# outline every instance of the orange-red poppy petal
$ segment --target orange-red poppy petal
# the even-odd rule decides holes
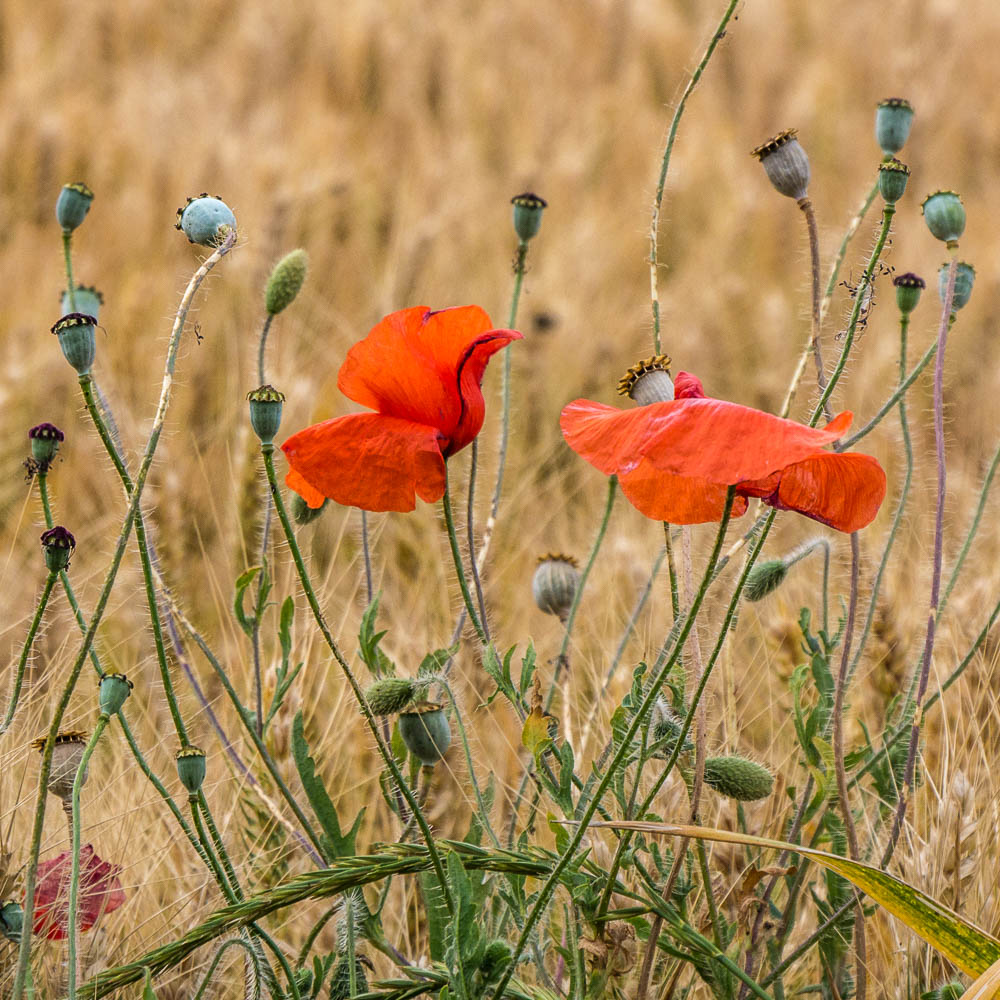
[[[649,518],[676,524],[698,524],[722,521],[728,487],[693,478],[673,475],[656,468],[646,461],[642,461],[635,469],[620,476],[619,481],[623,493],[633,506]],[[740,517],[747,510],[747,500],[742,496],[735,496],[730,517]]]
[[[310,509],[318,509],[327,501],[327,497],[314,488],[299,472],[290,467],[285,478],[286,485],[300,496]]]
[[[281,446],[291,467],[314,491],[341,504],[373,511],[410,511],[414,509],[416,496],[427,502],[434,502],[443,496],[446,484],[445,464],[440,445],[440,434],[434,427],[379,414],[352,414],[308,427],[292,436]]]

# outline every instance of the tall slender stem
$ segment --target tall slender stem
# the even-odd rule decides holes
[[[820,295],[820,264],[818,231],[814,209],[810,198],[804,197],[797,202],[805,218],[809,240],[811,268],[811,343],[816,367],[817,383],[820,393],[824,390],[827,382],[825,373],[820,336],[822,318]],[[827,421],[833,418],[828,398],[823,405]]]
[[[68,299],[70,307],[70,312],[76,312],[76,289],[73,275],[71,246],[72,242],[72,230],[63,229],[62,233],[62,237],[64,264],[66,274]]]
[[[274,318],[274,314],[268,313],[264,321],[259,338],[258,353],[258,382],[261,387],[268,383],[265,374],[265,350],[269,331]]]
[[[485,618],[481,621],[473,604],[461,557],[450,500],[450,485],[446,485],[445,493],[442,498],[442,505],[450,547],[456,571],[456,575],[468,615],[471,620],[481,642],[485,645],[490,642],[488,625]]]

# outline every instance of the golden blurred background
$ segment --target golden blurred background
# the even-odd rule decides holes
[[[134,462],[150,426],[172,314],[200,253],[173,229],[176,208],[201,190],[223,196],[239,218],[239,246],[212,274],[195,306],[202,341],[185,341],[168,425],[144,500],[169,582],[250,702],[249,652],[230,614],[234,577],[257,561],[260,472],[243,398],[253,388],[264,282],[275,259],[298,245],[308,250],[311,271],[298,301],[274,322],[268,378],[286,393],[284,431],[350,410],[335,384],[343,354],[385,313],[410,305],[480,304],[504,326],[513,282],[510,196],[531,188],[550,203],[529,255],[514,355],[513,437],[501,518],[485,578],[494,631],[502,648],[533,638],[549,675],[562,631],[530,602],[534,556],[550,548],[585,556],[597,528],[606,482],[563,445],[558,411],[578,395],[613,402],[618,375],[652,350],[647,238],[651,201],[670,115],[724,7],[693,0],[509,0],[506,4],[225,0],[79,4],[9,0],[0,9],[0,364],[0,577],[4,662],[14,664],[43,581],[38,496],[22,474],[29,426],[51,420],[67,434],[51,483],[58,516],[79,542],[71,571],[85,610],[93,606],[123,511],[122,491],[82,408],[75,378],[50,334],[64,280],[54,204],[62,183],[85,180],[97,196],[74,240],[76,278],[104,291],[95,377],[110,400]],[[916,358],[937,332],[936,270],[946,255],[919,218],[922,196],[941,187],[960,191],[969,215],[961,255],[979,269],[974,295],[952,333],[946,362],[949,487],[946,567],[963,539],[1000,419],[1000,367],[994,363],[1000,102],[995,73],[1000,11],[985,0],[881,4],[751,0],[742,6],[686,110],[668,176],[659,243],[664,346],[677,368],[696,371],[710,394],[776,412],[809,331],[808,248],[801,213],[771,188],[749,149],[793,125],[810,157],[825,274],[843,231],[875,178],[874,106],[889,95],[909,98],[917,116],[902,157],[912,171],[886,263],[929,281],[910,334]],[[997,927],[997,689],[991,645],[928,720],[928,771],[896,869],[991,930]],[[122,866],[130,902],[86,940],[91,971],[128,960],[182,932],[220,904],[213,887],[134,766],[117,728],[102,745],[85,792],[85,841]],[[662,541],[662,530],[619,500],[574,633],[571,678],[556,708],[582,759],[597,753],[633,664],[656,651],[670,622],[665,585],[659,581],[608,693],[596,694]],[[746,609],[709,693],[719,749],[754,753],[778,772],[780,787],[798,784],[785,680],[797,654],[796,612],[818,596],[818,568],[804,563],[774,599]],[[929,373],[913,390],[916,492],[876,616],[882,642],[863,663],[850,701],[876,727],[921,648],[930,567],[934,472]],[[414,514],[372,516],[373,556],[388,650],[405,672],[447,640],[460,602],[437,509],[422,505]],[[287,730],[298,707],[342,817],[369,805],[360,844],[399,836],[378,791],[378,765],[340,674],[313,640],[300,598],[295,656],[307,664],[272,739],[291,776]],[[38,760],[28,744],[43,728],[78,639],[60,597],[37,644],[22,711],[0,745],[0,832],[15,871],[26,853]],[[105,662],[138,682],[127,711],[154,767],[175,790],[172,737],[132,556],[121,574],[99,642]],[[228,765],[200,707],[179,672],[177,684],[195,740],[210,750],[208,798],[252,888],[309,865],[271,824],[245,819],[255,800]],[[333,508],[303,533],[331,624],[351,652],[364,602],[358,511]],[[993,501],[940,636],[931,685],[947,676],[996,602],[998,535]],[[874,312],[833,403],[866,419],[890,391],[898,345],[892,287],[879,278]],[[482,773],[497,772],[498,800],[509,801],[523,768],[512,712],[476,709],[490,686],[468,650],[458,660],[459,689]],[[871,974],[887,997],[906,997],[904,969],[927,981],[944,972],[899,924],[872,920]],[[469,790],[462,761],[454,751],[429,806],[442,835],[463,834]],[[500,364],[487,371],[478,518],[484,523],[495,466]],[[901,464],[898,422],[892,416],[864,442],[898,487]],[[192,648],[188,659],[245,760],[254,761],[218,684]],[[423,942],[412,894],[399,889],[397,947],[417,958]],[[297,949],[319,905],[274,919],[274,934]],[[786,515],[768,546],[775,556],[815,532],[814,524]],[[842,278],[856,281],[874,239],[874,213],[850,246]],[[84,674],[66,721],[85,729],[95,720],[92,679]],[[779,833],[786,805],[781,795],[748,813],[759,832]],[[158,983],[159,998],[189,997],[198,958]],[[892,510],[862,535],[866,590]],[[839,287],[823,335],[831,359],[851,300]],[[50,808],[45,855],[65,848],[63,818]],[[280,594],[298,593],[283,545],[278,548]],[[951,865],[932,846],[969,829]],[[467,452],[450,462],[459,495],[468,473]],[[845,538],[834,538],[839,580],[849,557]],[[680,784],[664,794],[664,816],[684,799]],[[695,530],[696,568],[713,529]],[[806,415],[810,392],[801,391],[793,415]],[[724,804],[704,821],[733,822]]]

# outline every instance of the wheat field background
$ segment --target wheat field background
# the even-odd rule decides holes
[[[549,201],[540,236],[532,243],[514,354],[513,435],[502,514],[485,578],[494,632],[503,648],[533,638],[549,673],[562,630],[534,608],[529,590],[535,555],[552,548],[585,555],[604,504],[606,481],[562,444],[558,411],[578,395],[613,402],[618,375],[652,349],[646,231],[670,113],[723,8],[694,0],[509,0],[505,4],[219,0],[79,4],[9,0],[0,7],[0,577],[2,662],[14,665],[43,580],[38,496],[22,475],[29,426],[51,420],[67,434],[51,480],[57,516],[78,538],[72,573],[84,610],[94,605],[125,504],[52,335],[63,277],[54,203],[62,183],[86,180],[97,197],[75,240],[76,278],[105,292],[95,372],[134,460],[150,427],[171,315],[199,254],[172,226],[184,197],[206,190],[224,197],[239,218],[239,248],[216,269],[196,305],[201,341],[185,340],[167,429],[144,499],[166,576],[190,617],[212,638],[236,687],[250,699],[249,651],[230,613],[234,577],[256,562],[260,471],[243,397],[253,387],[264,280],[277,257],[300,245],[311,257],[305,289],[272,329],[268,378],[287,394],[283,433],[349,410],[335,383],[344,352],[384,314],[404,306],[479,303],[503,326],[513,283],[509,197],[529,187]],[[970,217],[961,252],[979,271],[974,294],[952,334],[946,364],[949,477],[947,558],[962,541],[1000,423],[1000,367],[997,363],[1000,94],[996,74],[1000,9],[985,0],[882,4],[747,0],[691,100],[675,147],[660,230],[663,343],[677,368],[699,373],[709,394],[776,412],[809,329],[807,245],[800,212],[771,188],[749,148],[793,125],[811,158],[824,268],[875,175],[874,105],[886,96],[906,96],[918,112],[903,158],[913,171],[886,262],[929,280],[911,332],[915,358],[937,328],[936,272],[945,255],[921,222],[919,200],[938,187],[960,191]],[[1000,926],[996,753],[1000,742],[996,644],[990,643],[928,719],[925,778],[893,869],[990,930]],[[183,932],[220,904],[216,889],[139,774],[117,729],[100,746],[84,796],[84,840],[122,867],[129,903],[84,939],[90,972],[125,961]],[[635,662],[655,652],[669,624],[669,598],[660,580],[607,693],[598,697],[611,656],[662,543],[662,529],[619,501],[574,634],[572,671],[556,710],[581,759],[597,754]],[[754,754],[777,772],[780,792],[748,813],[753,829],[777,833],[787,808],[781,789],[805,780],[795,768],[786,679],[795,661],[797,608],[816,598],[817,574],[806,568],[769,601],[745,609],[709,695],[716,747]],[[377,759],[340,675],[310,631],[300,598],[294,657],[307,665],[272,734],[273,750],[290,776],[289,727],[298,708],[342,818],[368,805],[360,846],[399,835],[379,793]],[[890,697],[904,685],[921,645],[930,567],[934,471],[929,375],[913,390],[917,493],[878,610],[879,637],[850,695],[854,714],[877,727]],[[426,651],[446,645],[460,604],[436,507],[370,519],[386,649],[411,672]],[[38,755],[28,745],[42,731],[79,639],[63,599],[54,601],[30,667],[26,701],[0,745],[0,837],[14,874],[27,854]],[[209,750],[208,797],[248,885],[259,889],[309,865],[235,773],[178,667],[177,689],[195,741]],[[104,662],[137,681],[127,712],[152,765],[173,790],[175,743],[159,680],[133,551],[120,577],[99,642]],[[302,534],[332,627],[350,652],[364,605],[358,511],[335,508]],[[994,501],[942,628],[930,683],[946,677],[995,604],[1000,577]],[[475,711],[489,687],[479,662],[465,649],[456,667],[480,771],[497,773],[498,799],[511,798],[522,770],[516,721],[504,708]],[[881,277],[874,312],[834,405],[867,419],[889,392],[897,349],[892,287]],[[877,996],[908,997],[947,972],[902,925],[880,916],[871,920],[870,969]],[[464,834],[469,809],[464,763],[452,753],[430,798],[430,816],[443,836]],[[499,368],[487,372],[479,520],[484,521],[496,455]],[[424,940],[416,902],[401,885],[390,902],[397,948],[418,959]],[[245,760],[254,761],[218,684],[192,648],[188,661]],[[899,486],[899,425],[891,418],[864,442]],[[295,949],[323,908],[318,903],[275,917],[272,933]],[[159,1000],[187,997],[209,951],[157,982]],[[97,704],[86,674],[66,717],[69,726],[91,728]],[[767,548],[776,555],[814,533],[812,523],[786,516]],[[862,536],[866,587],[890,516],[889,506]],[[872,243],[874,215],[850,247],[843,277],[858,276]],[[823,335],[829,359],[851,301],[839,287]],[[65,819],[50,807],[42,856],[66,849]],[[712,862],[726,886],[739,877],[740,854],[717,848]],[[284,546],[277,546],[279,593],[298,593]],[[9,984],[13,947],[0,943],[0,997]],[[661,813],[682,812],[683,786],[664,792]],[[841,585],[849,553],[846,537],[833,538]],[[469,463],[465,452],[449,464],[460,493]],[[696,567],[713,530],[695,531]],[[732,824],[727,805],[701,819]],[[804,416],[811,392],[802,391],[792,415]],[[61,952],[51,948],[50,975],[58,980]],[[279,655],[272,631],[265,663]]]

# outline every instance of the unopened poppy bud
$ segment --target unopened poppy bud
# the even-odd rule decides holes
[[[927,196],[921,206],[925,222],[934,237],[951,245],[955,244],[964,231],[966,223],[966,213],[958,194],[952,191],[941,190]]]
[[[78,731],[58,732],[54,744],[49,777],[47,786],[49,791],[64,800],[71,798],[73,786],[77,771],[83,759],[88,737],[86,732]],[[43,736],[32,741],[31,747],[43,753],[47,737]],[[87,778],[87,772],[83,771],[83,783]]]
[[[897,308],[904,315],[909,315],[916,307],[919,301],[922,290],[926,287],[924,280],[912,272],[908,272],[894,277],[893,281],[896,291]]]
[[[664,746],[659,756],[669,756],[673,751],[681,734],[683,727],[681,721],[671,712],[661,712],[660,718],[653,724],[653,740],[657,743],[664,742]],[[693,743],[686,738],[680,749],[687,751],[693,749]]]
[[[810,178],[810,168],[807,154],[798,141],[796,129],[788,129],[778,134],[764,143],[752,150],[751,154],[761,162],[773,187],[782,194],[797,200],[806,197]]]
[[[398,717],[399,733],[407,749],[425,766],[433,766],[443,757],[450,744],[451,737],[450,728],[444,710],[440,704],[423,702],[412,706]]]
[[[628,369],[618,382],[617,391],[619,395],[628,396],[641,405],[675,400],[674,384],[670,374],[671,359],[665,355],[654,355],[637,363]]]
[[[95,333],[96,319],[93,315],[77,312],[64,315],[51,329],[52,334],[57,335],[61,349],[66,359],[80,376],[89,373],[94,361],[96,352]]]
[[[921,994],[921,1000],[960,1000],[969,993],[974,993],[974,991],[969,991],[967,986],[957,981],[950,981]]]
[[[884,155],[893,156],[902,148],[908,137],[912,122],[914,111],[908,101],[900,98],[890,98],[883,101],[877,106],[875,124],[875,133],[877,141]]]
[[[68,568],[71,557],[75,549],[75,538],[64,526],[56,526],[42,533],[40,538],[47,567],[53,573],[60,572]]]
[[[31,428],[28,432],[32,457],[38,465],[40,471],[46,471],[57,454],[60,444],[64,439],[64,433],[51,423],[45,422]]]
[[[416,693],[417,686],[411,679],[396,677],[386,677],[375,681],[366,691],[365,695],[373,714],[377,716],[387,716],[396,714],[406,708],[412,701]]]
[[[203,750],[195,746],[188,745],[182,748],[176,755],[176,760],[178,775],[181,782],[190,795],[197,795],[206,775],[206,756]]]
[[[99,311],[104,302],[103,294],[95,287],[79,284],[75,286],[72,303],[69,291],[65,290],[61,293],[60,302],[62,313],[67,314],[75,311],[92,316],[97,320],[99,316]]]
[[[314,508],[310,507],[306,501],[297,493],[293,493],[291,503],[293,518],[298,525],[305,525],[311,523],[320,517],[329,504],[329,500],[325,498],[323,503],[320,507]]]
[[[130,695],[134,685],[123,673],[107,673],[102,676],[99,682],[99,708],[101,713],[109,716],[118,713],[126,700]]]
[[[0,903],[0,934],[14,943],[20,943],[24,915],[23,905],[18,901],[11,898]]]
[[[70,232],[79,226],[84,220],[89,210],[94,197],[93,191],[85,184],[80,182],[65,185],[61,190],[57,200],[56,209],[56,217],[59,224],[65,232]]]
[[[540,228],[543,211],[548,206],[545,200],[531,192],[526,192],[512,198],[511,202],[513,206],[513,224],[519,240],[526,243],[536,236]]]
[[[267,312],[272,316],[281,312],[291,304],[300,290],[306,277],[308,265],[308,256],[303,249],[295,249],[281,259],[275,266],[268,280],[265,293],[265,304]]]
[[[188,198],[184,207],[178,209],[175,228],[183,231],[191,243],[214,247],[219,245],[231,232],[237,228],[236,219],[231,209],[219,198],[203,193],[195,197]]]
[[[779,587],[786,577],[789,569],[783,560],[769,560],[755,566],[748,575],[744,591],[745,598],[752,602],[760,601]]]
[[[536,605],[545,613],[557,615],[561,620],[565,621],[575,599],[579,583],[579,574],[576,561],[573,557],[557,553],[548,553],[539,557],[537,566],[532,581],[532,592]]]
[[[271,444],[280,426],[282,414],[282,405],[285,398],[283,394],[268,383],[248,393],[247,398],[249,402],[250,419],[253,429],[263,444]]]
[[[969,263],[959,261],[956,265],[956,271],[952,305],[952,311],[954,312],[964,307],[970,299],[975,278],[975,270]],[[944,263],[938,271],[938,285],[939,295],[943,304],[945,299],[948,281],[949,263]]]
[[[756,801],[767,797],[773,790],[774,779],[772,774],[760,764],[741,755],[709,757],[705,762],[704,781],[722,795],[741,801]]]
[[[897,159],[891,158],[882,162],[879,167],[878,182],[880,193],[886,203],[893,204],[901,198],[905,191],[910,171],[908,167]]]
[[[512,949],[507,941],[500,939],[493,939],[486,947],[479,965],[479,973],[484,981],[488,983],[498,978],[500,973],[506,968],[512,958]]]

